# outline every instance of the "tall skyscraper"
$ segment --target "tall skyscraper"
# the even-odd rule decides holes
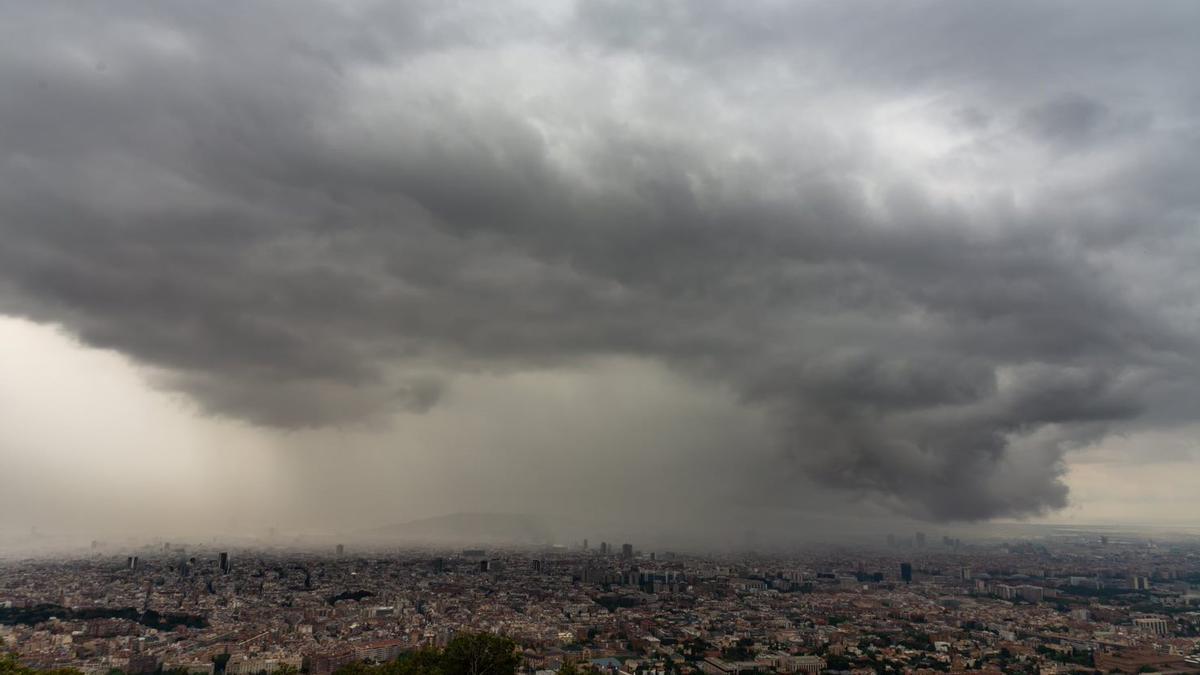
[[[624,559],[633,559],[633,548],[632,544],[627,543],[622,545],[621,556]]]
[[[607,555],[609,552],[609,544],[606,542],[601,542],[600,547],[600,553],[603,555]]]
[[[900,567],[901,579],[906,583],[911,583],[912,579],[912,567],[911,563],[903,562]]]
[[[229,556],[228,552],[219,552],[219,568],[222,573],[228,574],[230,570],[230,565]]]
[[[138,556],[131,556],[127,558],[127,565],[128,569],[132,570],[136,570],[138,565],[139,560]]]
[[[489,560],[485,559],[479,562],[479,572],[488,572],[490,568]]]
[[[336,555],[341,558],[344,554],[344,545],[342,544],[337,544],[336,547]]]

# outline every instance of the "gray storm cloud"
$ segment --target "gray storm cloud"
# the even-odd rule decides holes
[[[115,349],[155,369],[163,386],[184,392],[210,413],[282,428],[338,426],[433,406],[458,373],[515,371],[616,355],[650,359],[704,381],[728,385],[775,422],[786,455],[821,483],[872,496],[911,516],[951,520],[1034,514],[1065,505],[1062,455],[1121,429],[1182,422],[1200,381],[1196,371],[1200,89],[1189,65],[1200,61],[1198,5],[889,3],[857,4],[661,2],[556,4],[334,3],[8,3],[0,16],[0,312],[61,324],[89,344]]]

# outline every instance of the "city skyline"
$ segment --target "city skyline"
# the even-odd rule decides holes
[[[248,675],[303,672],[315,675],[388,672],[417,658],[416,675],[430,672],[430,654],[449,659],[466,641],[483,640],[510,656],[499,675],[565,672],[684,674],[791,673],[964,672],[1194,672],[1200,665],[1200,570],[1196,536],[1161,543],[1132,532],[1115,538],[1074,531],[1003,542],[945,539],[917,547],[910,541],[869,546],[803,547],[790,552],[705,554],[582,547],[397,548],[330,545],[302,550],[163,545],[133,547],[127,562],[111,548],[58,557],[0,561],[0,647],[15,648],[19,664],[36,669],[66,667],[85,674],[177,672],[195,675]],[[477,675],[493,670],[459,667],[448,672]]]

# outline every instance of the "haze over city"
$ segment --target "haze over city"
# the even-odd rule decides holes
[[[1200,130],[1200,6],[1189,2],[991,3],[597,2],[7,2],[0,10],[0,389],[0,549],[14,553],[62,537],[352,536],[448,513],[535,519],[560,544],[603,533],[724,548],[910,530],[989,532],[1012,523],[1194,527],[1200,501],[1197,455]]]

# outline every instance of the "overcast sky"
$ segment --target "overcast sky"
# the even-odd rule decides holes
[[[533,512],[669,528],[820,527],[849,518],[957,523],[1003,519],[1178,521],[1200,508],[1196,411],[1200,408],[1200,4],[1192,2],[497,2],[26,2],[0,4],[0,526],[349,529],[454,511]]]

